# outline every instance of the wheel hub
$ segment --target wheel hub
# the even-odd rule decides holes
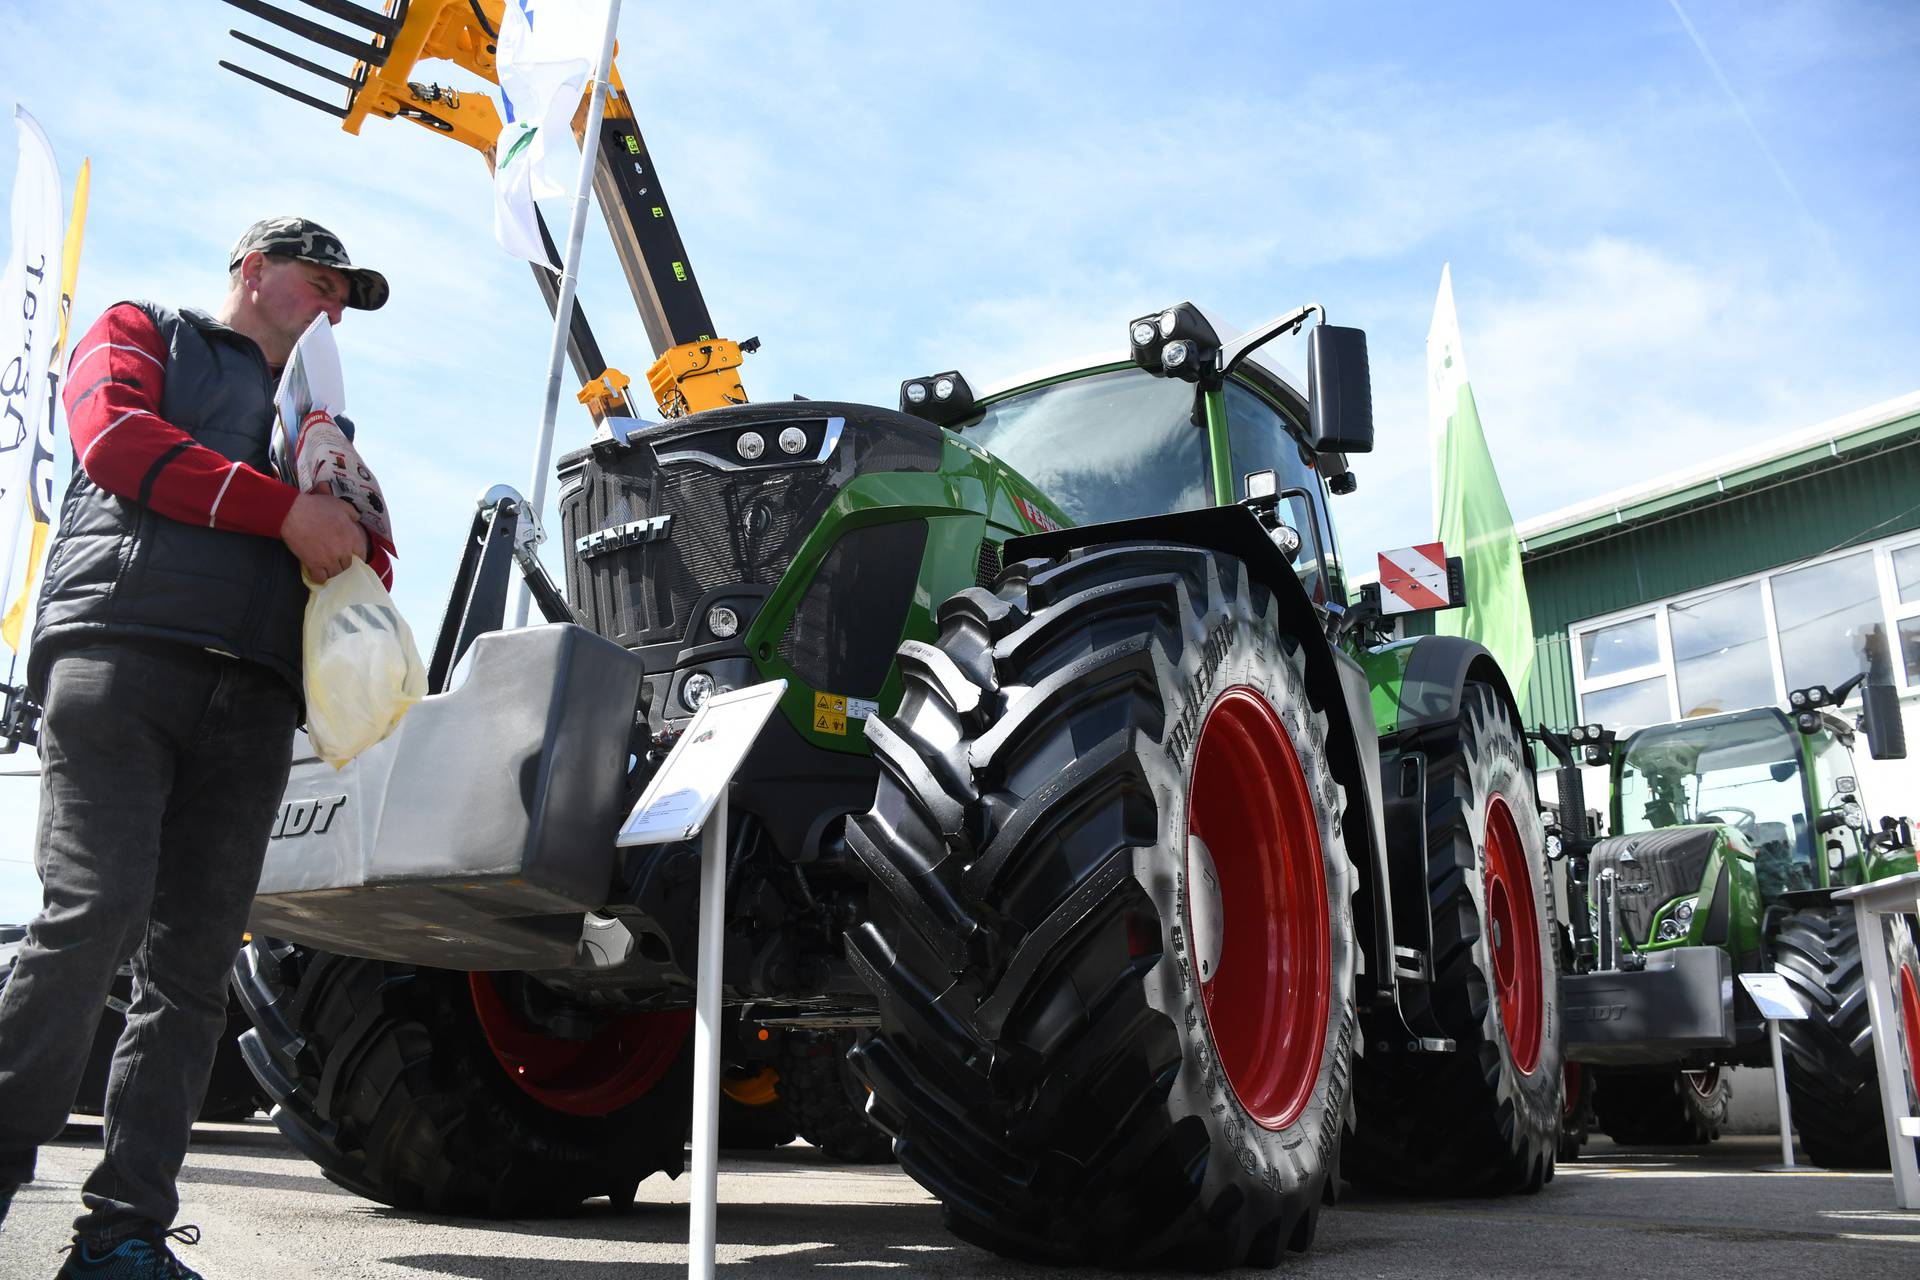
[[[1202,983],[1211,982],[1217,974],[1224,938],[1223,904],[1219,881],[1211,852],[1198,834],[1189,834],[1188,862],[1193,953]]]
[[[1220,696],[1206,717],[1195,749],[1188,808],[1187,925],[1203,1006],[1224,1073],[1241,1105],[1258,1124],[1275,1131],[1289,1127],[1305,1109],[1319,1076],[1331,999],[1330,912],[1316,810],[1297,753],[1267,698],[1249,687],[1233,687]]]

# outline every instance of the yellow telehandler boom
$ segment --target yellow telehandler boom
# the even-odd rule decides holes
[[[350,70],[337,70],[238,30],[230,33],[242,42],[345,92],[345,103],[324,99],[223,59],[221,67],[341,120],[344,130],[357,135],[367,118],[403,119],[474,148],[492,165],[501,120],[491,96],[414,79],[420,63],[441,59],[497,85],[497,39],[503,4],[519,0],[388,0],[382,10],[344,0],[291,0],[335,23],[330,25],[259,0],[226,0],[231,5],[319,48],[353,59]],[[579,141],[595,148],[594,190],[655,356],[646,379],[662,414],[669,417],[747,401],[738,372],[744,354],[758,348],[757,339],[740,343],[716,337],[713,324],[617,69],[610,76],[600,136]],[[582,312],[575,306],[569,334],[569,355],[584,386],[578,397],[597,417],[629,413],[628,377],[606,363]],[[556,305],[559,282],[553,271],[532,268],[550,309]],[[585,101],[573,121],[577,138],[584,129]],[[540,230],[552,258],[559,258],[543,220]]]

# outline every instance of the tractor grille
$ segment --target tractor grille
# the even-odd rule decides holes
[[[1589,856],[1589,885],[1598,887],[1602,870],[1613,869],[1617,875],[1616,897],[1622,936],[1641,946],[1650,940],[1655,912],[1672,899],[1698,891],[1707,864],[1721,830],[1711,826],[1688,826],[1607,838],[1596,843]]]
[[[725,586],[776,583],[809,532],[817,525],[838,488],[828,468],[815,466],[723,471],[693,461],[657,465],[642,450],[605,462],[590,453],[582,461],[578,485],[562,495],[561,521],[568,548],[567,582],[570,601],[593,630],[629,648],[679,639],[687,633],[693,608],[705,593]],[[585,556],[576,549],[580,537],[661,516],[671,518],[663,537]]]

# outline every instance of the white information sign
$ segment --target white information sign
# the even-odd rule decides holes
[[[1776,973],[1753,973],[1740,975],[1740,980],[1767,1020],[1803,1020],[1809,1017],[1809,1010],[1785,978]]]
[[[786,689],[786,681],[778,680],[710,697],[695,716],[634,807],[615,841],[622,847],[685,840],[699,834],[707,818]]]

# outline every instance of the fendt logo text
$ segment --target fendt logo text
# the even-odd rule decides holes
[[[610,527],[578,538],[575,543],[576,552],[584,558],[590,558],[634,545],[650,542],[667,540],[670,536],[672,515],[664,514]]]
[[[281,806],[275,825],[271,833],[270,839],[292,838],[322,834],[327,831],[339,809],[347,802],[348,796],[343,795],[288,801]]]

